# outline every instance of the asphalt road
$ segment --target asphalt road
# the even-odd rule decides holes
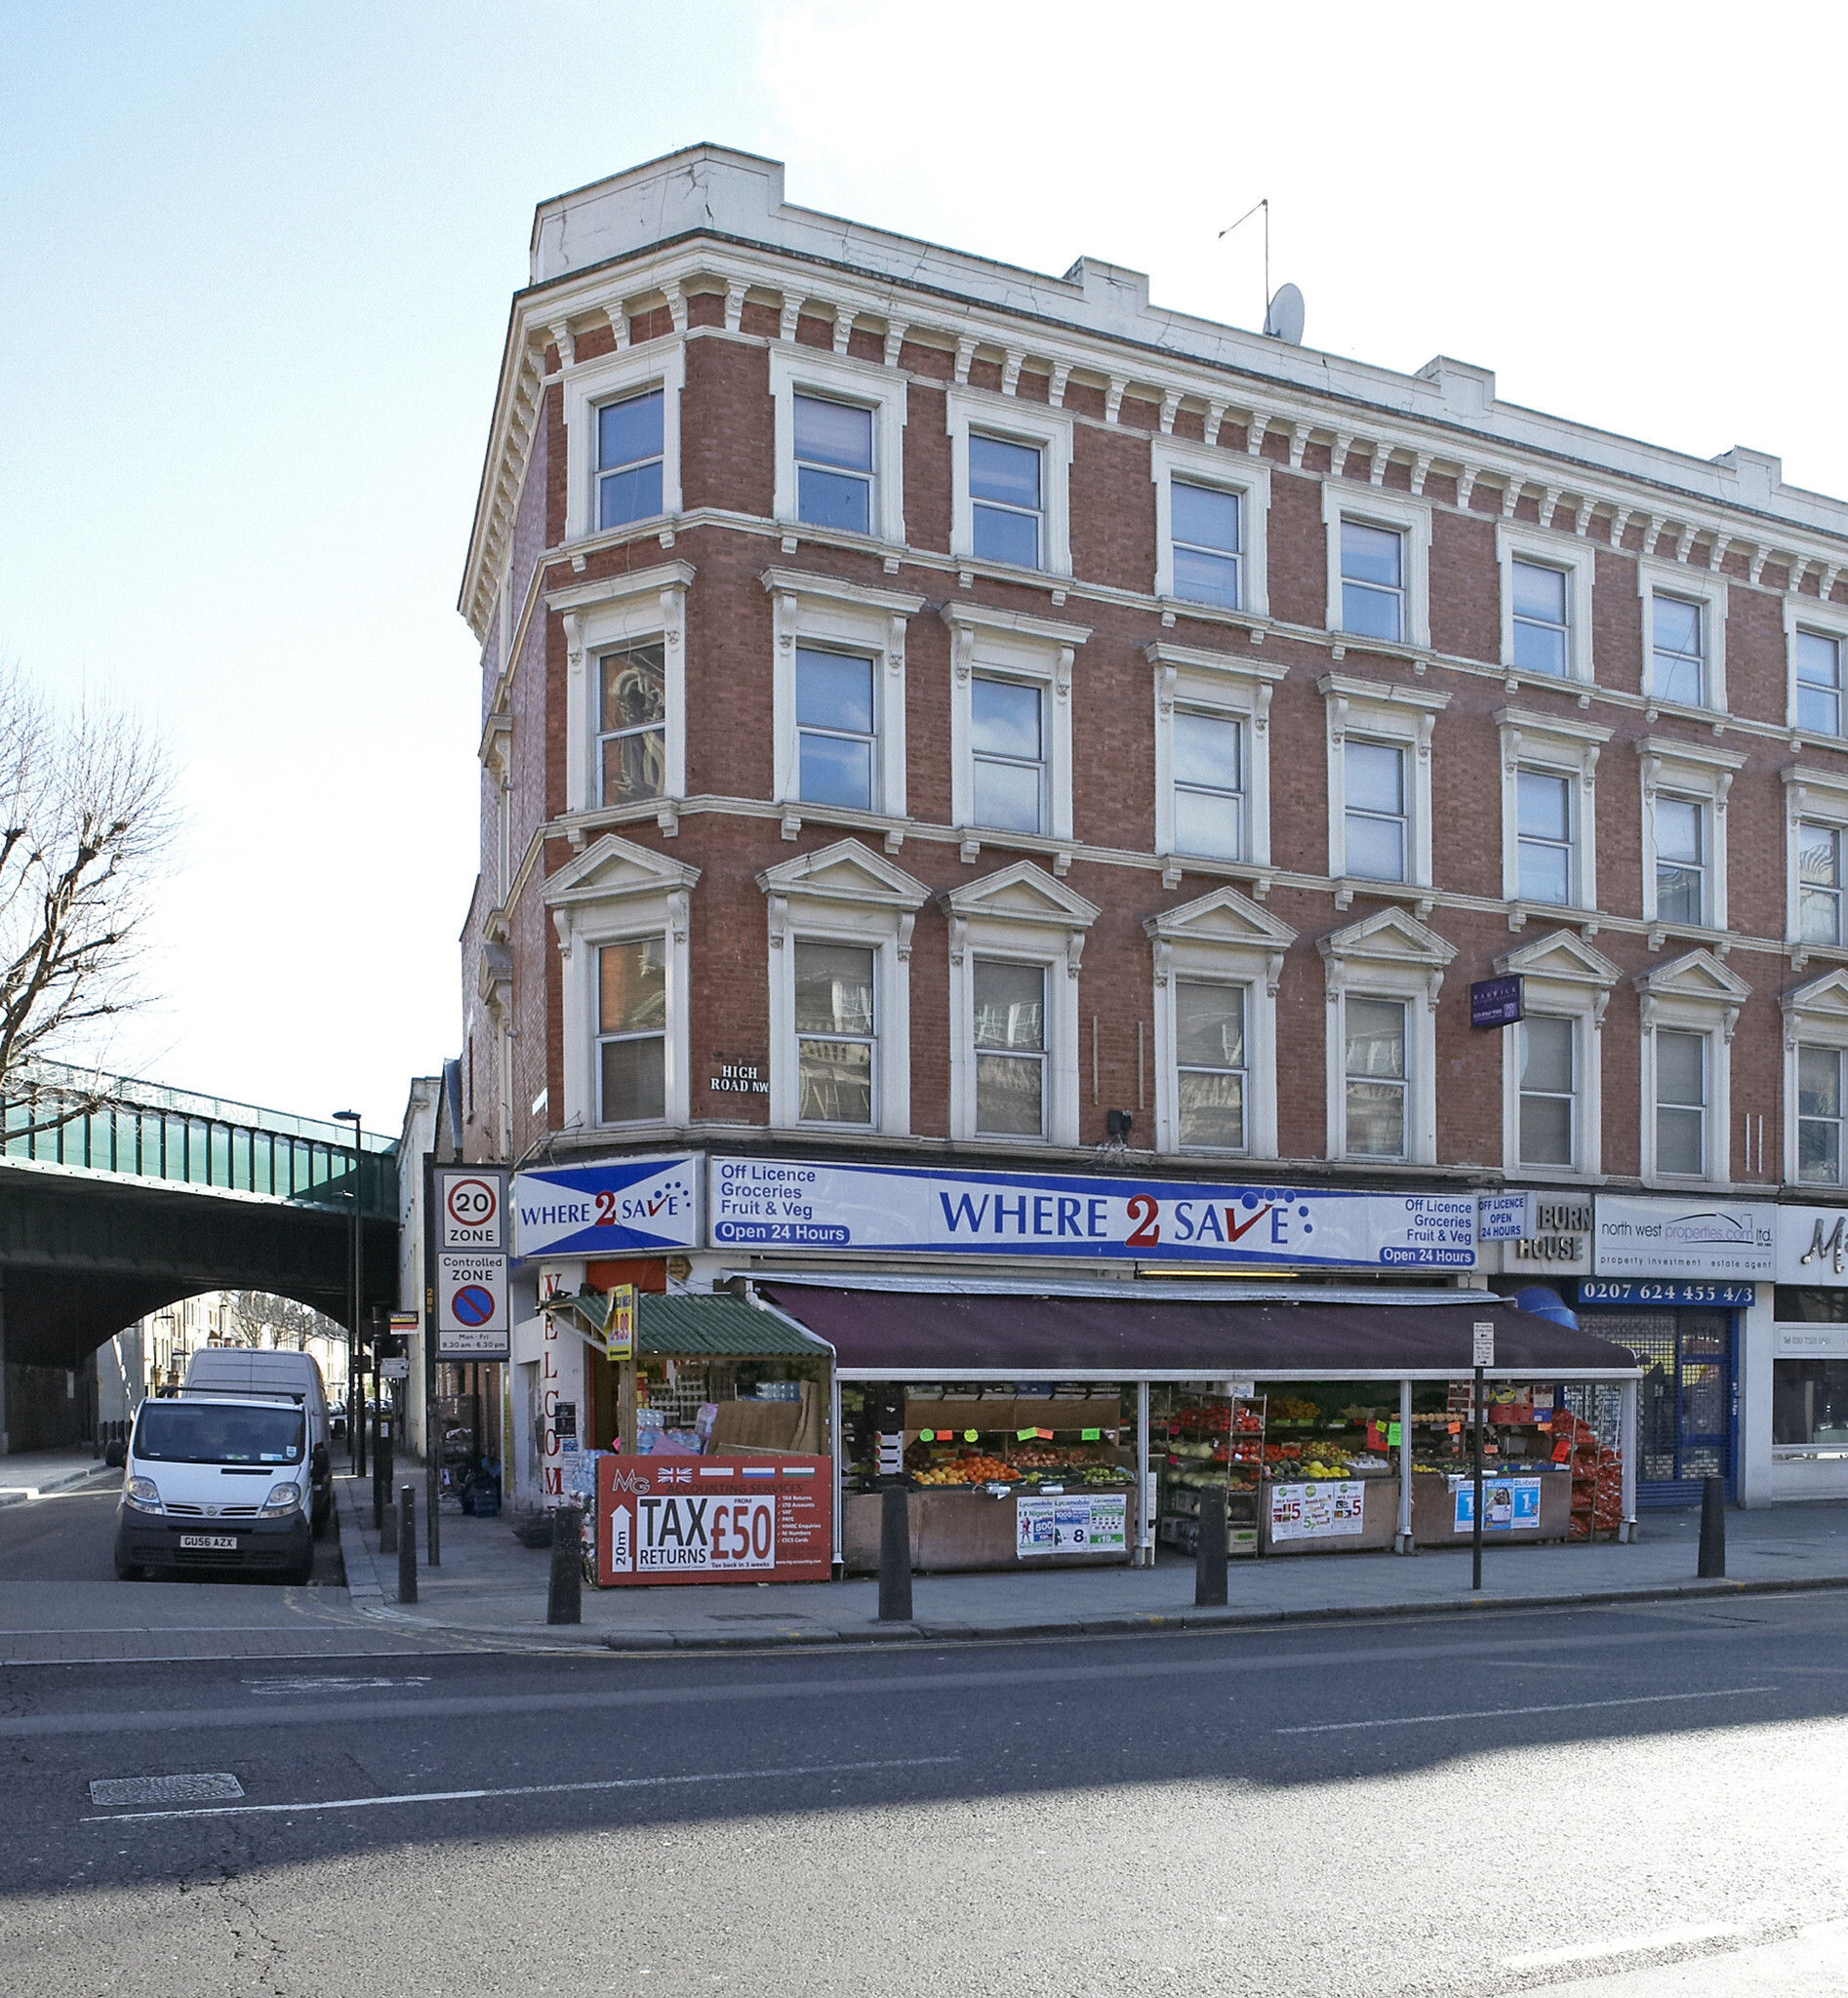
[[[114,1580],[113,1543],[121,1486],[119,1475],[99,1479],[98,1484],[55,1493],[30,1502],[0,1507],[0,1581],[40,1581],[50,1583]],[[315,1548],[314,1585],[341,1583],[337,1526],[332,1523]],[[221,1571],[201,1570],[186,1578],[208,1578],[228,1587],[268,1588],[277,1586],[272,1577],[225,1575]],[[119,1584],[125,1589],[160,1586],[160,1577],[144,1583]]]
[[[576,1991],[988,1994],[1011,1998],[1155,1990],[1338,1998],[1550,1988],[1573,1977],[1615,1998],[1842,1986],[1819,1969],[1833,1942],[1798,1932],[1847,1916],[1848,1600],[1832,1592],[1709,1604],[1287,1627],[1272,1632],[741,1656],[422,1656],[342,1664],[36,1667],[0,1672],[0,1957],[9,1988],[40,1995]],[[94,1779],[223,1773],[243,1790],[229,1801],[100,1804]]]

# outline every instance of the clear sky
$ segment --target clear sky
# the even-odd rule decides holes
[[[455,608],[503,333],[538,200],[703,139],[784,159],[789,200],[1053,272],[1084,253],[1149,271],[1156,303],[1261,325],[1263,237],[1255,220],[1224,242],[1216,232],[1267,195],[1273,279],[1306,294],[1308,345],[1410,371],[1440,351],[1497,369],[1502,397],[1708,457],[1741,443],[1782,455],[1788,480],[1848,496],[1848,404],[1839,387],[1848,272],[1839,245],[1841,14],[1822,7],[1461,6],[1070,6],[584,1],[109,5],[0,0],[0,644],[53,694],[105,687],[166,730],[181,762],[186,848],[161,906],[152,1007],[111,1049],[114,1066],[310,1115],[351,1105],[394,1131],[409,1081],[460,1045],[459,934],[474,875],[478,683],[473,643]]]

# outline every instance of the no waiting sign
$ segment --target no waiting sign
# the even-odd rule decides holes
[[[505,1256],[444,1250],[437,1257],[436,1305],[439,1358],[501,1359],[507,1357],[509,1326]]]

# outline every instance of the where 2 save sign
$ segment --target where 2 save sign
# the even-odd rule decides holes
[[[433,1279],[438,1358],[445,1360],[502,1360],[508,1357],[510,1322],[507,1282],[506,1172],[495,1166],[433,1170],[429,1192],[435,1243]]]

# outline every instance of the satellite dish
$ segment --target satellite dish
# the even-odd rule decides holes
[[[1264,331],[1266,337],[1274,338],[1287,344],[1301,345],[1305,327],[1305,304],[1302,293],[1292,282],[1280,286],[1269,301]]]

